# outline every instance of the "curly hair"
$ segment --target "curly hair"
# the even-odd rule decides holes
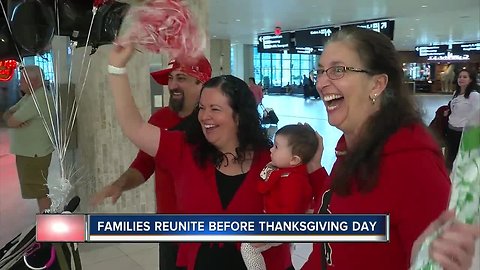
[[[413,98],[403,84],[403,71],[398,57],[398,53],[390,40],[384,35],[374,31],[356,27],[347,27],[336,33],[329,42],[342,42],[352,44],[365,67],[372,74],[385,74],[389,77],[386,88],[380,96],[380,109],[368,118],[363,127],[357,144],[349,150],[342,165],[336,171],[335,178],[332,183],[332,190],[339,195],[347,195],[351,192],[352,182],[356,181],[356,185],[361,192],[368,192],[374,189],[378,182],[378,173],[382,150],[389,137],[401,128],[416,123],[423,123]]]
[[[238,127],[237,136],[239,144],[236,149],[235,158],[237,162],[241,163],[245,160],[247,151],[260,151],[270,148],[272,144],[267,135],[266,131],[261,125],[260,117],[255,99],[247,84],[243,80],[231,75],[223,75],[211,79],[204,84],[200,96],[204,91],[208,91],[213,88],[220,89],[225,96],[228,97],[229,104],[233,111],[232,119],[238,118]],[[189,120],[189,124],[185,130],[187,143],[194,145],[194,156],[196,163],[203,167],[209,162],[213,162],[218,169],[226,155],[220,151],[213,145],[207,141],[198,120],[199,107],[197,105]]]

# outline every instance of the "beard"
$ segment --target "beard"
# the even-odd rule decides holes
[[[169,100],[169,105],[170,109],[171,109],[175,112],[179,112],[183,109],[184,103],[184,99],[183,95],[182,98],[178,99],[173,98],[173,97],[171,94]]]

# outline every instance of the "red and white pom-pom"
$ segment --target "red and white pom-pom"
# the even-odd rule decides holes
[[[179,59],[180,58],[188,59],[195,58],[203,54],[203,51],[206,45],[205,34],[198,26],[186,4],[182,1],[178,0],[150,0],[145,2],[142,6],[132,8],[129,12],[133,19],[131,27],[126,35],[119,40],[119,44],[131,42],[138,45],[151,52],[157,53],[162,52],[168,53],[171,58]]]

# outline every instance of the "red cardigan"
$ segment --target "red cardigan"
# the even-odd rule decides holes
[[[154,158],[142,151],[139,151],[135,159],[129,167],[139,171],[143,176],[145,180],[148,180],[151,175],[155,172],[155,181],[156,203],[156,209],[157,213],[177,213],[175,191],[173,180],[169,174],[155,165]],[[172,110],[168,107],[165,107],[158,110],[150,117],[149,122],[150,123],[162,129],[169,129],[175,127],[184,119],[179,117],[177,113]]]
[[[441,152],[429,133],[423,125],[418,124],[401,129],[390,137],[384,147],[379,169],[379,181],[375,189],[365,195],[354,188],[352,194],[347,196],[339,196],[333,192],[328,209],[333,214],[390,214],[390,243],[329,243],[331,250],[327,252],[331,259],[331,264],[327,269],[343,270],[352,269],[405,270],[409,268],[411,251],[413,243],[428,225],[440,215],[447,207],[450,190],[450,182]],[[317,243],[307,262],[302,269],[307,270],[319,269],[322,259],[322,243]],[[324,192],[329,191],[331,179],[323,169],[316,172],[317,178],[322,178],[325,184],[323,188]],[[345,140],[342,136],[337,146],[337,152],[347,151]],[[336,171],[343,160],[343,156],[338,156],[332,172]],[[321,200],[315,210],[321,209]]]
[[[250,169],[245,179],[237,191],[226,209],[223,209],[217,189],[215,174],[216,170],[215,165],[209,162],[205,168],[199,167],[192,156],[192,146],[186,143],[183,133],[175,131],[162,131],[159,146],[159,150],[155,158],[157,166],[167,171],[174,177],[177,196],[177,207],[179,213],[198,214],[259,214],[263,212],[262,196],[257,190],[257,185],[260,180],[260,171],[270,160],[270,154],[268,150],[256,152]],[[266,263],[269,270],[284,270],[291,265],[289,245],[282,245],[263,252]],[[180,243],[176,266],[186,267],[190,270],[193,270],[199,248],[202,243]]]

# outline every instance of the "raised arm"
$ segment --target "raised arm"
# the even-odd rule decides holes
[[[137,147],[151,156],[155,156],[157,152],[160,138],[160,130],[159,128],[144,121],[136,105],[132,96],[127,73],[126,72],[122,74],[109,74],[108,78],[115,104],[116,117],[121,127],[123,132]],[[115,45],[110,52],[109,61],[109,65],[120,69],[124,68],[134,52],[134,46],[130,44],[123,47]]]

